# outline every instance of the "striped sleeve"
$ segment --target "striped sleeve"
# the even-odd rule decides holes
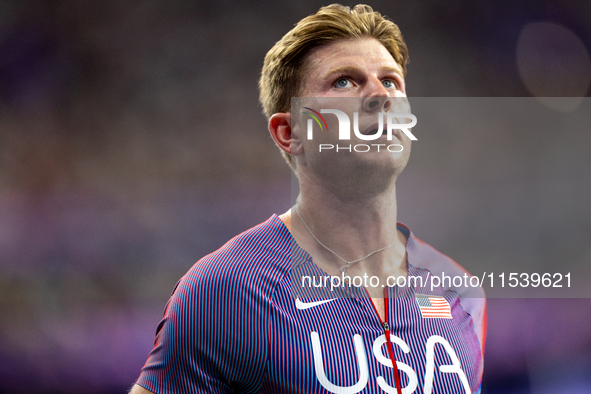
[[[268,344],[268,324],[273,291],[289,267],[288,250],[289,234],[279,226],[270,226],[266,222],[236,237],[219,250],[197,262],[179,282],[169,301],[163,318],[158,327],[154,347],[138,379],[137,384],[157,394],[198,393],[259,392],[262,383]]]

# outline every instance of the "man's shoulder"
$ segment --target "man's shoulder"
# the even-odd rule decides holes
[[[250,286],[254,284],[266,284],[270,281],[278,281],[290,268],[290,248],[292,240],[290,233],[278,216],[274,215],[268,220],[245,231],[231,239],[216,251],[205,256],[194,264],[180,281],[190,286],[224,287],[231,286]]]
[[[434,273],[444,271],[453,274],[462,275],[469,272],[466,269],[450,257],[423,240],[413,236],[414,240],[413,257],[414,262],[413,265],[427,269]]]
[[[164,316],[158,328],[155,348],[138,383],[160,380],[153,385],[168,385],[166,378],[183,371],[188,372],[186,380],[195,384],[193,392],[228,390],[233,387],[240,391],[249,384],[258,381],[263,372],[268,339],[268,325],[274,291],[290,261],[289,256],[290,234],[277,216],[273,215],[270,219],[236,236],[216,251],[202,258],[179,280],[166,306]]]
[[[459,296],[462,309],[472,316],[475,331],[478,337],[483,353],[486,334],[487,321],[486,312],[486,296],[484,290],[480,285],[480,281],[471,280],[472,276],[466,269],[451,258],[427,243],[417,238],[411,233],[409,237],[409,241],[407,248],[409,263],[418,268],[427,270],[430,276],[430,284],[435,284],[445,290],[453,290]]]
[[[469,280],[464,279],[467,274],[468,279],[473,276],[463,266],[450,257],[424,241],[411,234],[409,237],[407,248],[409,264],[422,269],[428,270],[431,276],[435,276],[441,278],[451,278],[449,288],[457,291],[462,298],[485,298],[484,290],[479,286],[464,286]],[[462,278],[462,286],[453,286],[453,278],[455,278]],[[461,281],[457,279],[456,284]],[[473,285],[476,282],[472,281]]]

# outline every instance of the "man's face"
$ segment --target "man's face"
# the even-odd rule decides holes
[[[308,55],[306,66],[306,76],[303,82],[302,100],[311,108],[338,109],[346,112],[353,126],[354,120],[353,113],[358,112],[358,128],[361,133],[374,132],[380,112],[409,112],[403,76],[401,68],[382,44],[374,38],[361,39],[345,39],[320,47]],[[333,183],[340,188],[344,180],[350,181],[353,186],[361,186],[378,191],[395,179],[405,166],[409,158],[411,142],[400,130],[396,130],[392,140],[387,140],[386,134],[373,141],[360,140],[351,132],[351,140],[338,140],[339,126],[335,115],[327,114],[323,115],[328,125],[328,132],[314,132],[314,140],[307,140],[302,121],[293,129],[302,142],[304,153],[297,158],[299,171],[306,171],[312,176],[316,176],[324,183]],[[360,144],[400,144],[403,148],[401,152],[390,152],[383,148],[378,152],[375,146],[372,151],[363,153],[331,150],[319,151],[319,144],[328,144],[344,146]],[[384,115],[384,134],[386,120]]]

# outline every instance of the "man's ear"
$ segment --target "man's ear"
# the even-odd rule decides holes
[[[269,118],[268,129],[273,139],[280,149],[291,155],[297,155],[301,154],[302,148],[301,142],[300,142],[298,137],[292,132],[291,123],[291,113],[276,113]]]

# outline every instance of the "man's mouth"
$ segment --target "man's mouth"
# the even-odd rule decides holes
[[[367,135],[376,135],[377,132],[378,134],[379,126],[377,123],[372,125],[366,129],[362,133],[362,134]],[[387,129],[384,125],[382,128],[381,136],[386,136],[387,134]],[[394,129],[392,133],[394,137],[398,137],[398,130]]]
[[[364,132],[362,132],[362,134],[367,135],[374,135],[378,132],[379,126],[378,124],[373,124],[364,130]],[[385,130],[385,128],[383,128],[382,132],[382,136],[384,134]]]

